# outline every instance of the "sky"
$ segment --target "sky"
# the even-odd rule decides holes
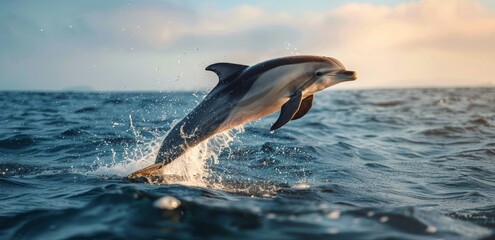
[[[158,0],[154,1],[93,0],[77,1],[73,0],[15,1],[0,0],[0,90],[43,90],[146,91],[207,90],[216,85],[216,75],[203,69],[209,65],[218,62],[230,62],[249,65],[273,58],[294,55],[321,55],[338,58],[348,69],[358,71],[359,80],[335,86],[342,88],[460,87],[495,86],[495,78],[491,75],[495,67],[495,0],[408,0],[270,1],[266,0],[242,1],[219,0],[213,1]]]

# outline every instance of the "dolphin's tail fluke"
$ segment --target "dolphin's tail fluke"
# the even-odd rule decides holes
[[[126,177],[127,179],[132,180],[136,180],[142,178],[147,178],[151,176],[154,176],[161,175],[161,171],[160,173],[161,168],[165,166],[165,164],[159,163],[158,163],[145,168],[144,168],[132,173]]]

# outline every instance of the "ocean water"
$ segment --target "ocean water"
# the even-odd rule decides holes
[[[0,92],[0,239],[331,239],[495,239],[495,88],[464,88],[459,89],[331,90],[317,94],[313,108],[306,116],[274,132],[268,131],[277,114],[221,135],[194,149],[169,170],[171,174],[184,177],[179,179],[169,178],[167,184],[153,184],[129,182],[124,177],[133,171],[151,164],[163,138],[172,125],[183,117],[206,95],[202,92],[149,93]]]

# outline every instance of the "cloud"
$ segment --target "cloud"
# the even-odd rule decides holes
[[[366,87],[438,86],[480,85],[489,83],[493,83],[491,71],[495,57],[495,11],[485,9],[475,1],[469,0],[423,0],[391,6],[385,6],[366,4],[347,4],[326,14],[319,23],[312,25],[321,27],[328,26],[337,34],[339,40],[333,42],[333,46],[324,48],[321,44],[315,46],[329,53],[336,53],[348,63],[360,72],[360,81],[354,85]],[[331,38],[331,30],[323,39]],[[313,28],[308,32],[316,32]]]
[[[465,50],[470,51],[475,50],[479,47],[476,43],[492,39],[495,32],[495,14],[486,10],[475,1],[465,0],[424,0],[417,2],[401,4],[395,7],[378,6],[359,4],[350,4],[337,9],[334,13],[350,30],[345,33],[349,39],[354,39],[361,45],[385,48],[388,46],[392,48],[399,48],[404,50],[408,47],[412,49],[442,49],[456,47],[452,50]]]
[[[333,56],[339,59],[350,69],[358,71],[360,80],[340,87],[360,87],[446,86],[494,84],[491,73],[495,59],[495,10],[485,7],[475,0],[421,0],[392,5],[383,5],[367,3],[348,3],[337,7],[295,11],[285,10],[283,6],[272,8],[243,4],[230,8],[206,7],[195,2],[175,1],[147,2],[91,1],[76,5],[49,1],[37,7],[29,4],[4,4],[4,18],[0,25],[1,36],[0,57],[0,72],[2,79],[14,79],[16,84],[0,84],[0,88],[38,88],[61,89],[71,86],[86,85],[99,90],[186,90],[211,88],[216,82],[214,74],[205,72],[204,68],[213,62],[224,61],[252,64],[265,59],[294,54],[309,54]],[[57,12],[53,10],[56,4],[60,5]]]

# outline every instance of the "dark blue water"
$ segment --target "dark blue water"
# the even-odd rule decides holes
[[[125,175],[149,164],[167,130],[201,100],[205,93],[38,93],[0,92],[0,239],[243,239],[476,239],[489,239],[495,236],[495,88],[474,88],[470,89],[432,89],[327,91],[317,95],[313,109],[304,118],[290,123],[274,133],[268,130],[278,116],[271,116],[245,126],[243,132],[235,134],[235,140],[215,159],[189,159],[194,166],[197,161],[205,163],[205,175],[197,182],[167,185],[152,185],[125,181]]]

